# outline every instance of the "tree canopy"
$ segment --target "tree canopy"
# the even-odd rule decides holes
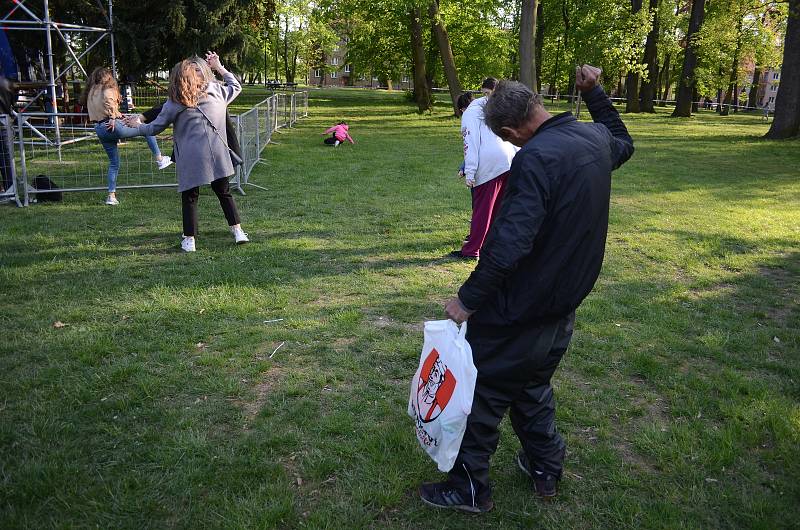
[[[453,98],[462,87],[475,90],[486,76],[520,79],[520,72],[533,72],[537,89],[550,94],[570,93],[575,65],[588,62],[603,68],[606,87],[618,96],[628,97],[628,111],[653,111],[653,103],[676,94],[685,100],[707,97],[735,106],[748,91],[752,105],[761,72],[781,66],[790,5],[796,0],[452,0],[319,0],[311,2],[296,0],[139,0],[114,4],[114,26],[119,72],[137,77],[164,70],[182,58],[214,49],[249,80],[275,77],[293,81],[312,68],[327,72],[343,68],[328,61],[335,49],[343,44],[351,80],[368,74],[387,86],[400,78],[413,77],[417,85],[426,80],[414,96],[423,111],[430,105],[430,88],[451,86]],[[51,0],[52,16],[62,21],[96,25],[108,24],[103,0]],[[89,64],[109,64],[107,47],[97,46],[89,56]],[[56,45],[56,54],[65,59],[67,51]],[[691,51],[690,69],[686,64],[687,51]],[[530,54],[532,37],[535,41],[534,54]],[[638,99],[646,99],[640,109]],[[678,115],[692,112],[684,108]]]

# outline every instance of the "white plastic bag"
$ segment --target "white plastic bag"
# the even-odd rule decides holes
[[[424,328],[424,342],[419,366],[412,380],[408,409],[408,414],[415,420],[416,434],[421,446],[437,464],[440,471],[447,472],[452,468],[458,454],[472,404],[477,375],[477,371],[473,363],[471,348],[465,337],[467,326],[466,321],[459,329],[453,320],[425,321]]]

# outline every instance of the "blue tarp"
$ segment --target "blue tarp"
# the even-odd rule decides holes
[[[3,76],[16,80],[18,77],[18,73],[17,64],[8,39],[6,33],[5,29],[0,32],[0,72]]]

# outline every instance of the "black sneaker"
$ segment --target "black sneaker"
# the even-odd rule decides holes
[[[469,256],[463,255],[460,249],[458,249],[451,252],[446,257],[465,260],[476,260],[479,258],[476,256]]]
[[[484,513],[490,511],[494,506],[491,498],[491,494],[483,495],[486,498],[481,499],[470,492],[464,492],[455,488],[448,482],[422,484],[419,489],[420,498],[425,503],[433,507],[454,509],[470,513]]]
[[[525,452],[520,450],[517,456],[517,462],[518,466],[524,473],[530,477],[537,495],[544,500],[552,500],[557,496],[558,484],[560,478],[540,471],[532,468]]]

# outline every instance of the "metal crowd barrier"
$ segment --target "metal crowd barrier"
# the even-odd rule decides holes
[[[15,202],[18,206],[22,206],[17,193],[17,182],[14,157],[14,134],[13,117],[6,115],[0,115],[0,203],[11,202]]]
[[[17,189],[24,206],[36,201],[37,194],[50,193],[51,189],[36,188],[36,177],[46,177],[60,192],[97,191],[107,191],[108,157],[85,113],[51,113],[35,112],[18,114],[15,118],[16,148],[15,159],[18,169]],[[117,190],[176,186],[175,170],[174,165],[160,171],[143,137],[120,140],[118,147],[120,167],[116,183]],[[157,143],[162,155],[172,155],[172,135],[162,134],[157,137]],[[59,135],[55,135],[55,119],[60,120]]]
[[[12,117],[0,114],[0,159],[2,170],[0,186],[0,202],[12,202],[25,207],[36,200],[37,195],[53,191],[34,187],[35,176],[47,177],[60,192],[107,191],[108,158],[94,131],[86,113],[19,113]],[[232,187],[244,193],[243,186],[249,183],[250,174],[261,158],[261,154],[277,129],[293,126],[299,118],[308,116],[308,92],[297,92],[292,94],[276,94],[263,100],[244,113],[231,116],[236,124],[242,150],[243,163],[232,178]],[[117,178],[117,189],[176,187],[175,165],[160,171],[143,137],[135,137],[119,141],[120,169]],[[172,136],[169,130],[158,136],[157,141],[162,154],[172,156]],[[55,134],[55,119],[59,120],[59,136]]]
[[[237,169],[238,190],[244,194],[243,185],[255,185],[249,181],[252,170],[261,159],[261,154],[267,144],[273,141],[273,133],[284,127],[293,127],[300,117],[308,117],[308,92],[280,93],[265,99],[249,110],[235,117],[237,122],[243,162]]]

